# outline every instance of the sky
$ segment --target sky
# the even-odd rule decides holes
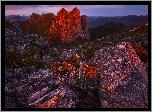
[[[80,14],[82,15],[93,16],[118,16],[135,15],[148,15],[148,5],[5,5],[5,16],[11,15],[15,15],[28,16],[32,14],[33,13],[40,14],[40,15],[44,13],[45,14],[50,13],[54,13],[52,14],[57,15],[57,11],[58,12],[63,8],[69,12],[70,11],[75,7],[76,7],[80,10]]]

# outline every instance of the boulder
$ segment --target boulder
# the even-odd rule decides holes
[[[37,92],[33,94],[29,97],[29,101],[32,102],[28,105],[31,106],[32,106],[36,108],[74,108],[78,102],[77,96],[73,93],[74,92],[67,87],[65,85],[64,87],[60,87],[54,90],[47,93],[46,93],[48,89],[49,88],[45,88],[40,91]],[[47,94],[44,94],[45,93]]]
[[[49,56],[45,55],[42,57],[42,61],[47,65],[51,65],[53,63],[53,59]]]
[[[32,108],[74,108],[78,102],[78,99],[74,92],[67,86],[60,83],[59,84],[58,76],[53,76],[51,70],[45,70],[41,69],[35,72],[31,73],[23,73],[22,69],[16,69],[15,71],[10,74],[12,75],[7,75],[7,77],[5,77],[5,101],[6,99],[5,107],[8,108]],[[10,72],[11,71],[7,70],[6,74],[9,74]]]
[[[122,42],[115,46],[113,46],[105,47],[96,52],[95,51],[94,59],[95,63],[96,61],[97,71],[100,75],[100,86],[99,91],[101,103],[101,107],[106,108],[147,108],[148,106],[148,75],[146,71],[145,66],[139,58],[129,42]]]

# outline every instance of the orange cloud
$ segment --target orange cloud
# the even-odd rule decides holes
[[[68,8],[70,6],[68,5],[62,5],[63,8]]]

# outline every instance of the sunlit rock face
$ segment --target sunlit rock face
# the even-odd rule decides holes
[[[54,20],[55,16],[53,13],[49,13],[40,15],[38,14],[32,13],[32,14],[28,20],[26,22],[20,23],[20,25],[22,29],[23,33],[30,34],[37,34],[43,37],[46,37],[49,32],[49,29],[51,25],[53,20]]]
[[[148,94],[147,90],[148,84],[147,74],[144,65],[141,61],[132,47],[130,43],[126,42],[122,42],[116,46],[110,47],[112,46],[106,47],[105,47],[96,52],[94,58],[95,63],[96,61],[97,71],[100,75],[100,86],[99,90],[101,101],[101,107],[118,108],[147,108],[148,106]]]
[[[50,42],[54,42],[55,41],[59,42],[59,41],[63,42],[67,42],[72,41],[77,38],[79,37],[84,38],[89,38],[88,26],[87,21],[87,16],[83,15],[82,17],[80,14],[80,13],[79,9],[75,7],[72,11],[69,12],[67,11],[63,8],[58,12],[56,16],[52,13],[44,14],[41,15],[33,13],[32,14],[28,20],[28,21],[21,23],[21,25],[20,25],[24,33],[34,34],[34,33],[39,35],[45,38]]]
[[[86,16],[82,16],[81,18],[79,9],[75,8],[71,11],[68,13],[63,7],[57,14],[56,18],[52,23],[50,30],[50,35],[55,35],[60,36],[62,42],[71,41],[79,37],[85,38],[84,37],[88,38],[89,36],[87,24],[87,18]]]

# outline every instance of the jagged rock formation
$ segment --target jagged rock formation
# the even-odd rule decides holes
[[[80,16],[80,12],[79,9],[75,8],[71,11],[68,13],[63,7],[58,13],[55,20],[54,20],[50,29],[50,34],[52,34],[57,35],[61,37],[61,41],[63,42],[75,40],[73,39],[80,37],[84,38],[84,37],[88,38],[89,37],[87,25],[87,17],[85,16]]]
[[[51,26],[52,22],[55,17],[56,16],[52,13],[44,14],[41,15],[33,13],[32,14],[29,19],[25,22],[21,23],[20,25],[22,29],[23,33],[30,34],[37,34],[44,37],[48,34],[50,26]]]
[[[88,17],[86,15],[82,15],[81,18],[81,28],[83,33],[83,37],[91,37],[89,36],[88,23]]]
[[[105,47],[96,52],[94,56],[94,61],[97,62],[97,70],[100,75],[100,87],[99,89],[101,101],[101,107],[116,108],[147,108],[148,106],[148,75],[146,71],[145,66],[141,61],[132,47],[130,43],[126,42],[123,42],[113,47]]]
[[[71,11],[68,13],[63,7],[57,14],[57,16],[56,16],[52,14],[43,14],[41,15],[33,13],[32,14],[27,22],[21,24],[22,29],[24,33],[34,33],[44,37],[45,38],[50,42],[67,42],[72,41],[77,38],[79,37],[84,38],[89,38],[89,33],[87,23],[87,16],[83,15],[84,16],[80,16],[80,12],[79,9],[75,8]]]

